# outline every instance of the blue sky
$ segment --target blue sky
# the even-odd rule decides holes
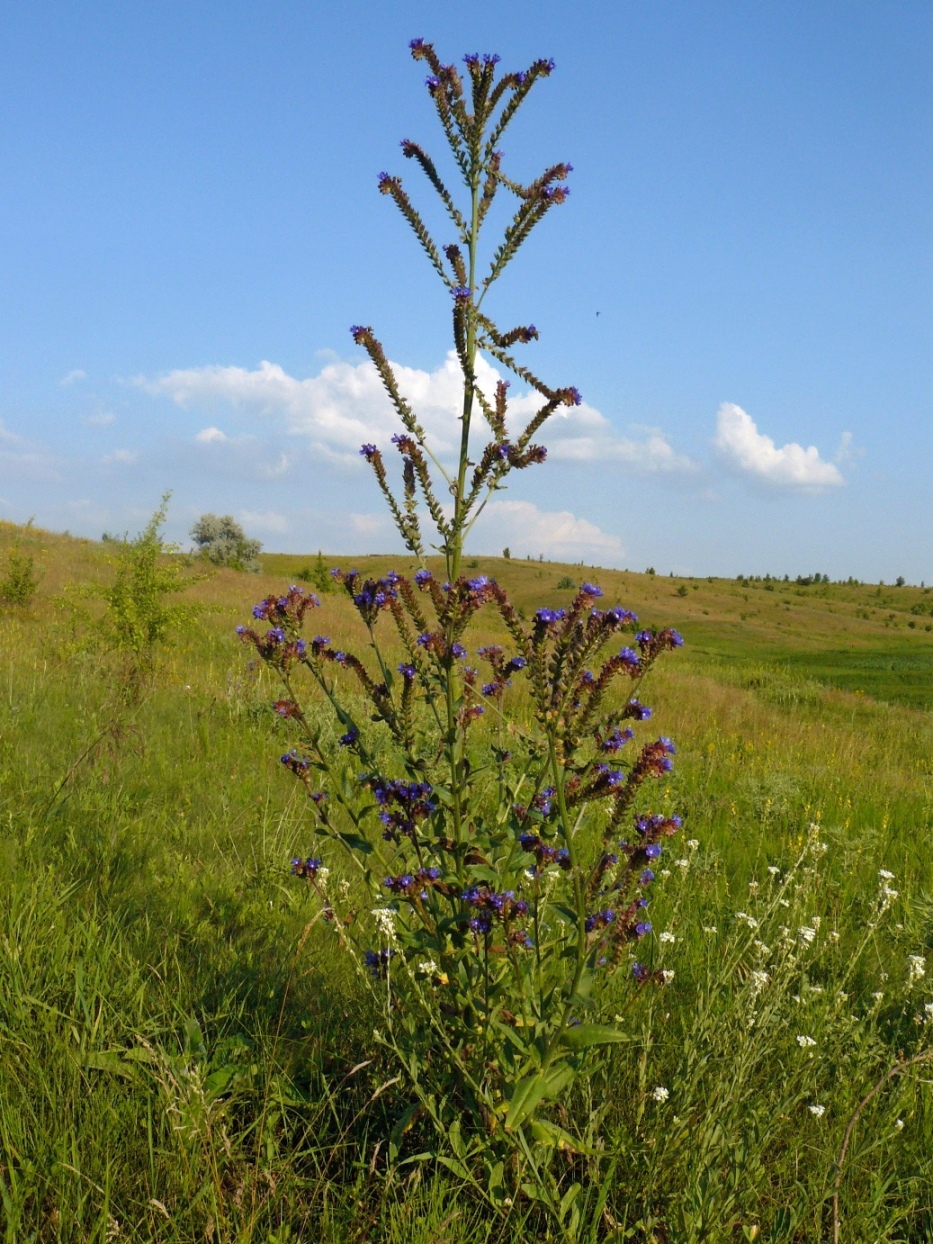
[[[569,203],[549,215],[498,288],[494,311],[501,324],[534,321],[542,337],[529,351],[541,376],[580,388],[587,404],[548,435],[549,463],[521,474],[476,535],[475,548],[680,573],[829,573],[834,577],[933,579],[931,344],[933,337],[933,7],[924,2],[606,2],[336,3],[35,3],[0,16],[0,516],[90,535],[140,528],[166,488],[174,490],[168,534],[181,540],[202,511],[232,512],[270,549],[348,553],[399,548],[355,444],[390,438],[391,424],[348,325],[372,323],[442,444],[452,431],[448,296],[375,179],[381,169],[399,172],[419,203],[431,197],[397,147],[406,136],[440,153],[442,139],[408,39],[427,36],[445,59],[496,50],[510,69],[553,54],[557,72],[535,89],[505,144],[507,170],[526,181],[557,159],[574,162]]]

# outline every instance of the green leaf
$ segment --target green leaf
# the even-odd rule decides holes
[[[548,1087],[546,1075],[538,1074],[519,1081],[513,1089],[505,1124],[506,1131],[515,1130],[535,1109],[544,1097]]]
[[[531,1116],[543,1099],[557,1097],[574,1077],[574,1069],[565,1063],[557,1063],[544,1072],[523,1078],[514,1087],[505,1124],[506,1130],[514,1130],[525,1120]]]
[[[357,835],[344,833],[337,833],[334,836],[350,849],[365,854],[371,854],[373,850],[372,845],[365,839]]]
[[[110,1074],[132,1081],[138,1078],[138,1071],[132,1064],[128,1064],[119,1053],[101,1051],[88,1053],[83,1060],[85,1068]]]
[[[531,1121],[530,1130],[535,1141],[548,1148],[588,1155],[592,1155],[595,1151],[578,1140],[565,1130],[552,1122],[541,1119]]]
[[[597,1045],[628,1042],[634,1039],[633,1035],[607,1025],[593,1024],[579,1024],[568,1028],[561,1034],[561,1044],[573,1050],[585,1049]]]
[[[421,1110],[420,1103],[414,1101],[404,1112],[392,1129],[389,1142],[389,1160],[393,1163],[397,1160],[402,1138],[411,1126],[416,1115]]]
[[[437,1154],[434,1159],[440,1163],[466,1182],[470,1182],[470,1174],[465,1164],[457,1160],[442,1154]]]

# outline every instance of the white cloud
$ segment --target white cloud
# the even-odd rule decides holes
[[[598,557],[617,560],[625,554],[619,537],[605,532],[592,523],[567,511],[543,511],[531,502],[519,500],[504,500],[489,503],[477,525],[478,539],[489,547],[493,527],[497,546],[495,552],[508,545],[514,556],[537,555],[541,553],[554,560],[574,561],[583,558],[594,560]]]
[[[308,438],[314,447],[332,460],[355,460],[361,444],[371,440],[385,449],[400,425],[374,366],[368,360],[358,363],[328,361],[317,376],[301,380],[286,373],[281,366],[264,360],[255,370],[218,365],[174,371],[158,379],[136,381],[150,393],[167,396],[182,408],[210,408],[231,406],[261,417],[282,419],[289,434]],[[696,469],[690,458],[677,454],[657,428],[634,428],[635,438],[617,437],[609,420],[597,409],[583,402],[578,408],[561,407],[539,436],[556,459],[570,461],[613,461],[634,472],[686,472]],[[400,389],[430,436],[433,449],[444,457],[459,447],[459,416],[462,404],[462,375],[455,351],[450,351],[442,364],[432,372],[392,364]],[[510,394],[507,422],[516,434],[542,404],[538,394],[530,392]],[[476,365],[479,385],[491,398],[501,374],[481,357]],[[227,439],[217,427],[208,427],[195,436],[202,443]],[[479,440],[488,434],[485,423],[478,413],[473,423]]]
[[[281,534],[288,532],[290,528],[290,522],[287,516],[273,511],[250,511],[246,510],[240,512],[240,520],[249,534],[254,531]]]
[[[759,432],[752,417],[734,403],[723,403],[718,410],[715,447],[723,457],[739,470],[756,479],[776,487],[815,492],[831,486],[843,485],[844,480],[837,466],[821,458],[816,446],[805,448],[792,441],[779,449],[771,438]]]
[[[204,444],[216,442],[223,443],[228,441],[226,434],[217,427],[212,426],[204,429],[196,434],[195,439],[198,442]]]
[[[103,456],[101,460],[104,465],[132,465],[139,461],[139,453],[135,451],[122,449],[119,449]]]
[[[115,422],[116,418],[114,413],[107,411],[99,411],[85,417],[83,421],[86,426],[98,428],[107,426]]]
[[[558,424],[551,445],[551,456],[557,460],[616,462],[637,473],[672,473],[685,474],[695,472],[699,468],[689,457],[676,453],[660,429],[633,427],[632,431],[642,434],[639,438],[616,437],[612,434],[610,422],[600,415],[600,420],[604,426],[598,435],[560,436]]]
[[[87,379],[87,373],[82,369],[74,369],[68,373],[61,379],[59,383],[62,387],[66,387],[83,380]]]

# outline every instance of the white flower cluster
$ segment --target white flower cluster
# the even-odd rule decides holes
[[[672,944],[676,942],[676,936],[669,931],[665,930],[659,934],[659,941],[663,944]]]
[[[759,927],[759,923],[757,919],[744,911],[740,911],[736,913],[736,919],[746,924],[750,929],[754,930]]]
[[[809,1105],[808,1110],[818,1118],[821,1118],[824,1114],[826,1109],[825,1105],[814,1103]]]
[[[395,923],[397,913],[388,907],[373,909],[371,913],[375,919],[378,932],[392,945],[397,942]]]
[[[750,983],[753,996],[756,997],[761,993],[771,980],[770,974],[762,970],[756,970],[751,972]]]
[[[797,1035],[796,1040],[798,1044],[801,1048],[809,1048],[814,1047],[817,1043],[814,1038],[807,1035]]]
[[[651,1098],[655,1101],[662,1104],[666,1102],[670,1095],[669,1090],[663,1086],[656,1086],[650,1093]]]
[[[908,955],[908,984],[913,985],[918,983],[925,977],[926,971],[926,963],[925,956],[919,955]]]
[[[797,936],[801,944],[808,945],[814,941],[816,936],[816,930],[809,926],[801,926],[797,931]]]

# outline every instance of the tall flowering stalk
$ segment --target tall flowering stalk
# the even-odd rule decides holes
[[[662,979],[635,958],[636,945],[652,931],[646,909],[656,861],[681,820],[638,807],[644,788],[671,770],[674,745],[664,736],[637,744],[634,728],[651,717],[638,692],[657,656],[683,642],[674,630],[640,630],[630,610],[603,606],[600,587],[584,582],[567,609],[540,609],[526,624],[495,580],[461,575],[464,541],[486,502],[512,472],[544,461],[547,452],[534,439],[555,410],[581,401],[575,387],[552,388],[515,357],[515,348],[538,338],[533,325],[501,330],[484,308],[487,294],[541,220],[567,199],[570,164],[558,162],[526,186],[504,173],[500,140],[533,86],[553,71],[553,61],[537,60],[527,71],[497,76],[498,56],[465,56],[466,74],[440,61],[431,44],[415,39],[411,55],[428,66],[427,86],[466,193],[460,205],[424,148],[406,138],[401,151],[422,170],[450,218],[457,241],[439,248],[397,176],[380,173],[379,189],[396,203],[449,292],[454,342],[464,381],[459,454],[453,467],[438,460],[371,327],[351,329],[377,370],[402,425],[393,442],[401,458],[401,489],[395,489],[378,445],[362,445],[406,548],[422,565],[412,579],[393,572],[378,580],[335,571],[367,629],[374,657],[368,663],[322,636],[305,637],[305,620],[320,602],[299,586],[260,602],[242,636],[281,677],[285,695],[274,706],[295,727],[298,743],[281,760],[308,791],[318,837],[345,851],[358,872],[360,891],[338,904],[322,858],[295,859],[292,871],[315,890],[332,927],[384,1004],[382,1040],[402,1061],[415,1099],[391,1138],[390,1152],[397,1157],[417,1114],[427,1114],[443,1140],[437,1155],[504,1211],[523,1198],[538,1202],[572,1235],[575,1212],[551,1159],[558,1149],[582,1154],[587,1148],[558,1105],[578,1076],[593,1073],[603,1048],[624,1039],[619,1028],[604,1021],[604,981],[622,966],[636,988]],[[476,379],[480,351],[528,385],[541,401],[522,430],[509,430],[507,380],[485,393]],[[497,615],[502,641],[475,652],[483,670],[468,663],[467,634],[480,609]],[[480,243],[490,207],[504,193],[517,202],[499,245],[484,252]],[[308,681],[335,711],[340,733],[334,746],[302,703]],[[443,583],[426,567],[423,525],[429,519],[446,563]],[[515,680],[525,681],[535,722],[522,721],[510,708]],[[378,625],[390,617],[395,655],[390,659]],[[486,426],[488,441],[474,452],[476,424]]]

